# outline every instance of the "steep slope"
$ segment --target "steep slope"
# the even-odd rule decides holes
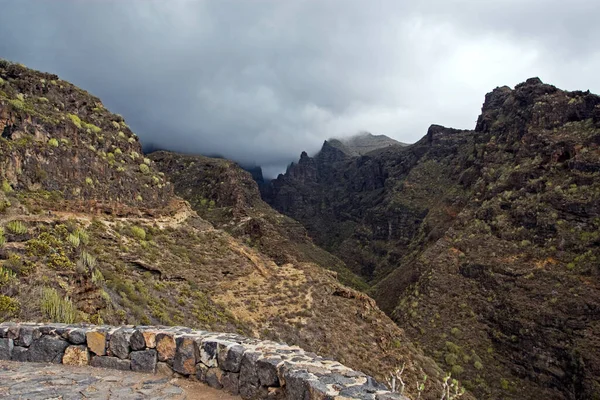
[[[600,250],[600,98],[588,92],[565,92],[534,78],[513,88],[500,87],[487,95],[475,131],[459,131],[433,125],[422,140],[406,149],[388,149],[355,159],[346,159],[326,146],[314,159],[305,157],[284,176],[280,176],[265,194],[266,201],[304,224],[312,237],[376,284],[372,292],[380,305],[442,366],[460,378],[479,398],[536,399],[595,399],[600,391],[600,357],[599,324],[600,289],[598,263]]]
[[[359,289],[367,289],[366,284],[357,276],[349,271],[341,260],[313,244],[304,227],[296,221],[275,211],[262,200],[256,183],[250,174],[231,161],[223,159],[186,155],[161,151],[152,153],[148,156],[173,184],[177,194],[189,202],[194,210],[203,218],[218,228],[226,231],[235,237],[240,239],[249,246],[256,248],[279,264],[303,262],[312,262],[322,267],[336,272],[341,282]]]
[[[406,146],[406,144],[399,142],[384,135],[374,135],[368,132],[362,132],[351,137],[336,139],[330,139],[328,142],[333,146],[350,156],[357,156],[364,155],[373,151],[393,146]]]
[[[436,398],[443,372],[408,341],[404,333],[366,295],[341,285],[334,275],[313,262],[344,265],[326,252],[301,258],[302,253],[281,254],[264,250],[273,238],[273,246],[279,246],[278,237],[268,235],[263,244],[251,227],[271,229],[269,224],[249,224],[250,234],[235,237],[198,216],[185,201],[173,194],[173,186],[151,160],[142,156],[139,142],[120,117],[107,111],[98,99],[55,76],[27,69],[23,66],[0,61],[0,184],[0,321],[12,319],[121,324],[175,324],[220,331],[237,331],[249,335],[293,343],[382,378],[396,366],[406,363],[407,394],[415,394],[417,380],[428,374],[427,398]],[[231,212],[213,220],[226,224],[225,218],[239,219],[244,208],[257,200],[243,197],[248,189],[235,187],[247,180],[245,174],[242,180],[204,191],[209,204],[232,201]],[[217,168],[208,183],[220,181],[230,181],[233,176]],[[284,232],[305,232],[292,222]],[[307,238],[302,242],[309,250],[319,252]],[[258,245],[246,243],[252,237]]]

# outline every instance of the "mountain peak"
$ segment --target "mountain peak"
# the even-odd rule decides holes
[[[406,144],[397,141],[385,135],[374,135],[371,133],[366,131],[362,131],[352,136],[341,138],[332,138],[325,142],[328,144],[340,150],[351,157],[364,155],[372,151],[391,146],[405,146]]]

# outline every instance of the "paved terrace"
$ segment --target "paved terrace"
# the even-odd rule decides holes
[[[241,397],[231,395],[198,382],[156,374],[147,374],[87,367],[79,367],[56,364],[25,363],[6,361],[0,361],[0,399],[9,400],[73,400],[92,399],[97,400],[128,399],[200,400],[235,400]]]

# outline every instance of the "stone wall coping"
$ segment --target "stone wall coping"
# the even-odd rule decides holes
[[[355,399],[374,400],[409,400],[400,394],[390,392],[387,387],[361,372],[355,371],[334,360],[322,357],[298,347],[272,341],[253,339],[236,334],[204,331],[177,326],[137,326],[131,325],[117,326],[82,324],[5,322],[0,324],[0,359],[4,360],[60,363],[68,365],[83,365],[141,372],[176,374],[200,381],[246,399],[333,400]]]

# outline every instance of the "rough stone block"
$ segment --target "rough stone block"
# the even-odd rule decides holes
[[[11,360],[14,344],[14,343],[12,339],[3,338],[1,339],[0,340],[0,360]]]
[[[240,371],[242,357],[245,351],[244,347],[240,345],[227,346],[223,345],[218,345],[218,364],[221,369],[225,371],[236,372],[236,373]]]
[[[368,400],[376,400],[376,391],[373,387],[369,386],[357,385],[359,386],[353,386],[346,388],[342,389],[338,394],[342,397],[346,397],[355,399]]]
[[[34,340],[39,338],[41,334],[35,329],[36,337],[34,338],[34,327],[21,327],[18,333],[18,337],[14,339],[14,344],[18,346],[29,347]]]
[[[12,356],[12,360],[15,361],[25,362],[29,361],[29,349],[24,347],[19,346],[15,346],[13,347]]]
[[[144,338],[145,342],[147,348],[156,348],[156,333],[151,331],[143,331],[142,334]]]
[[[90,360],[90,356],[87,346],[78,345],[72,345],[67,347],[65,351],[62,359],[62,363],[66,365],[76,365],[80,366],[84,365],[88,365]]]
[[[103,368],[121,370],[131,370],[131,364],[130,360],[122,360],[116,357],[104,356],[96,356],[91,359],[90,365],[94,367],[98,367]]]
[[[104,356],[106,353],[106,333],[97,331],[86,332],[86,339],[87,345],[90,351],[99,356]]]
[[[125,328],[121,328],[116,331],[112,334],[110,338],[109,345],[110,354],[115,356],[121,359],[127,359],[131,350],[130,343],[131,332]]]
[[[130,356],[131,362],[131,368],[133,371],[144,372],[149,372],[153,373],[156,371],[157,361],[157,351],[154,349],[147,349],[149,350],[135,351],[131,352]]]
[[[276,387],[280,386],[279,382],[277,366],[283,361],[277,358],[265,358],[257,360],[256,365],[257,374],[261,385],[269,387]]]
[[[49,336],[42,336],[40,339],[33,341],[29,348],[28,360],[34,362],[44,362],[61,363],[64,352],[69,345],[65,340]]]
[[[239,395],[239,373],[229,372],[225,372],[222,377],[221,382],[223,389],[230,393],[234,395]]]
[[[200,362],[196,364],[196,373],[195,375],[196,379],[202,382],[206,382],[206,372],[207,372],[209,368],[205,365]]]
[[[138,351],[143,350],[146,348],[146,344],[144,336],[141,331],[137,330],[135,330],[132,334],[130,340],[130,345],[132,350],[134,351]]]
[[[156,371],[156,373],[170,377],[174,376],[174,372],[169,364],[168,364],[164,362],[157,362]]]
[[[6,333],[6,338],[12,339],[14,340],[18,338],[19,337],[20,327],[21,326],[15,325],[13,326],[9,326]]]
[[[385,393],[380,393],[375,395],[376,400],[409,400],[408,398],[398,393],[394,393],[389,392]]]
[[[71,343],[76,345],[83,344],[86,342],[86,332],[82,329],[72,329],[74,330],[69,330],[67,333],[67,340]]]
[[[175,355],[176,347],[175,339],[172,334],[164,333],[158,333],[156,336],[156,349],[158,353],[158,357],[159,361],[166,362],[172,362]]]
[[[216,367],[218,364],[217,356],[217,352],[218,342],[214,340],[209,339],[207,340],[203,340],[199,343],[197,342],[198,347],[200,356],[200,361],[204,364],[209,367]]]
[[[176,372],[186,375],[194,375],[196,371],[196,352],[194,338],[190,337],[179,337],[176,341],[176,352],[174,357],[173,368]]]
[[[307,381],[315,376],[304,371],[289,370],[285,372],[285,380],[286,390],[288,398],[293,399],[302,399],[309,398],[309,393]]]
[[[248,384],[259,387],[259,379],[256,366],[257,361],[262,354],[258,352],[246,351],[242,358],[240,370],[240,392],[242,387]]]
[[[214,367],[213,368],[209,368],[206,373],[205,380],[206,383],[210,386],[217,389],[221,389],[223,386],[221,382],[224,373],[220,368]]]

